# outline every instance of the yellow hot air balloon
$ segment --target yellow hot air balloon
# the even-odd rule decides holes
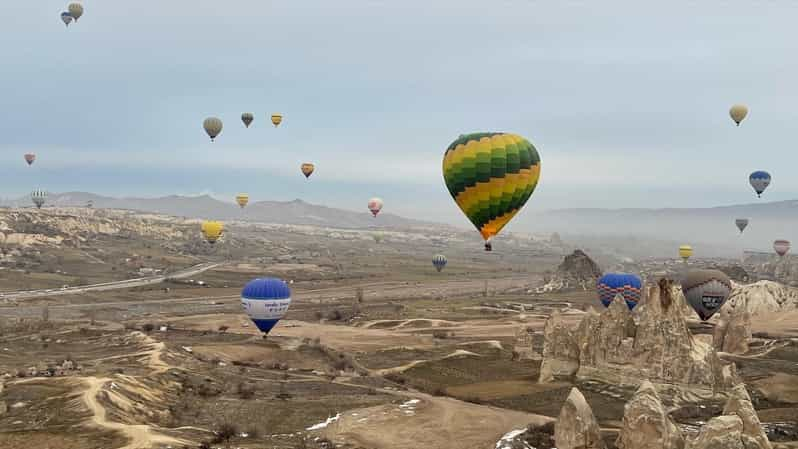
[[[243,209],[248,203],[249,201],[249,195],[245,193],[239,193],[241,194],[236,195],[235,199],[237,204]]]
[[[729,113],[734,122],[739,126],[742,121],[744,120],[748,113],[748,109],[746,105],[740,104],[735,104],[730,108]]]
[[[461,136],[449,145],[443,158],[443,175],[447,188],[457,204],[482,235],[487,252],[492,249],[490,241],[521,209],[533,193],[538,182],[540,171],[540,157],[534,146],[526,139],[518,135],[505,133],[473,133]]]
[[[693,248],[689,245],[681,245],[679,248],[679,255],[683,260],[686,263],[689,258],[693,255]]]
[[[276,127],[281,124],[283,117],[281,114],[275,113],[271,115],[271,121],[274,125]]]
[[[314,164],[310,163],[303,163],[301,166],[301,171],[306,177],[307,178],[314,172],[315,168]]]
[[[203,236],[208,243],[213,244],[221,237],[224,231],[224,227],[222,223],[217,221],[204,221],[201,226],[201,232]]]

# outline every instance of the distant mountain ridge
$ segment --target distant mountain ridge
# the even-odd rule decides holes
[[[680,241],[686,243],[700,242],[732,248],[741,252],[743,248],[768,250],[775,239],[786,239],[798,244],[798,200],[763,202],[705,208],[635,208],[613,209],[587,208],[551,210],[536,215],[530,226],[536,231],[554,231],[566,234],[621,236],[628,235]],[[741,235],[734,222],[735,218],[748,218],[751,222]]]
[[[171,195],[153,198],[116,198],[84,192],[67,192],[65,193],[50,193],[45,206],[76,207],[85,207],[90,201],[95,208],[122,209],[192,218],[203,218],[223,220],[235,220],[300,225],[311,225],[350,228],[428,226],[437,225],[433,223],[404,218],[390,213],[380,213],[376,219],[365,208],[362,213],[307,203],[299,199],[291,201],[252,201],[242,210],[238,205],[218,200],[208,195],[192,196]],[[32,207],[29,197],[23,197],[6,204],[13,207]]]

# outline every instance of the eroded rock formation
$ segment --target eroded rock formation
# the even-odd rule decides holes
[[[723,309],[720,318],[715,327],[713,335],[713,345],[717,351],[736,354],[743,354],[747,352],[749,348],[749,343],[752,337],[751,328],[751,314],[744,310],[740,311],[731,311],[731,309]]]
[[[683,296],[675,289],[670,281],[647,285],[640,304],[631,313],[619,296],[601,315],[590,309],[575,329],[565,323],[560,315],[552,314],[544,328],[544,347],[540,381],[547,382],[559,377],[573,376],[615,384],[639,386],[643,380],[650,380],[661,389],[676,388],[680,393],[688,392],[705,395],[727,390],[738,382],[733,365],[722,363],[711,343],[693,337],[688,328],[681,303],[685,302]]]
[[[554,436],[556,447],[560,449],[604,449],[605,445],[601,439],[600,428],[590,407],[581,392],[573,387],[561,410],[555,426]]]
[[[798,310],[798,288],[789,287],[773,281],[760,281],[752,284],[736,286],[731,293],[727,303],[722,307],[736,311],[744,310],[754,316],[759,315],[776,312]]]
[[[565,257],[562,263],[559,265],[557,270],[544,286],[538,289],[538,293],[557,291],[578,290],[583,290],[594,289],[596,282],[602,273],[600,267],[586,254],[581,250],[577,249],[571,254]]]
[[[685,445],[685,440],[680,430],[669,416],[654,386],[649,381],[644,381],[633,397],[625,406],[621,430],[615,445],[620,449],[683,449]]]

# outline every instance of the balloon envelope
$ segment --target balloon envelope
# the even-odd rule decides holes
[[[446,257],[446,256],[438,254],[433,257],[432,262],[437,271],[440,272],[446,265],[448,261]]]
[[[272,114],[271,117],[271,121],[275,127],[276,127],[282,123],[283,118],[281,114]]]
[[[36,189],[31,194],[31,199],[35,206],[39,209],[43,206],[49,194],[45,191],[40,189]]]
[[[224,227],[222,223],[217,221],[204,221],[201,226],[201,232],[203,236],[208,243],[213,244],[221,237],[223,233]]]
[[[691,257],[693,253],[693,248],[689,245],[681,245],[679,248],[679,256],[685,261]]]
[[[459,207],[487,242],[502,229],[521,209],[533,193],[538,182],[540,171],[540,158],[536,149],[528,140],[518,135],[505,133],[475,133],[462,135],[448,146],[443,159],[443,175],[447,188]]]
[[[597,282],[597,290],[599,299],[605,307],[609,306],[617,295],[621,295],[630,310],[634,308],[640,299],[642,286],[642,282],[639,276],[634,274],[622,273],[607,273],[600,278]]]
[[[214,117],[210,117],[205,119],[203,123],[203,127],[211,139],[213,141],[221,132],[223,128],[223,122],[218,118]]]
[[[235,199],[237,204],[243,209],[248,203],[249,202],[249,198],[248,194],[244,193],[239,193],[241,194],[236,195]]]
[[[74,19],[73,19],[72,15],[68,12],[62,12],[61,15],[61,19],[67,27],[68,26],[69,26]]]
[[[696,312],[701,319],[705,321],[715,314],[727,300],[732,289],[730,280],[726,274],[718,270],[690,270],[682,281],[682,289],[688,303]]]
[[[735,224],[741,233],[742,233],[747,226],[749,221],[748,219],[740,218],[736,219],[735,220]]]
[[[312,173],[314,172],[315,168],[314,164],[310,163],[303,163],[301,166],[301,172],[306,176],[304,177],[309,178]]]
[[[784,256],[790,249],[791,245],[789,241],[780,239],[774,241],[773,246],[776,253],[780,256]]]
[[[32,165],[36,158],[36,155],[31,153],[28,153],[24,155],[24,158],[28,165]]]
[[[242,113],[241,118],[242,122],[246,125],[244,126],[248,128],[253,121],[255,116],[251,113]]]
[[[383,206],[383,201],[379,198],[374,197],[376,198],[371,198],[368,202],[368,209],[369,209],[375,218],[377,215],[381,210]]]
[[[759,197],[765,190],[771,182],[771,176],[768,172],[762,171],[755,171],[749,175],[749,182]]]
[[[748,109],[746,105],[740,104],[735,104],[730,108],[729,113],[734,122],[738,125],[744,120],[748,113]]]
[[[83,5],[77,2],[73,2],[68,5],[68,11],[71,17],[77,22],[79,18],[83,15],[84,11]]]
[[[285,281],[275,278],[258,278],[247,283],[243,289],[241,295],[242,306],[245,312],[262,333],[268,333],[285,315],[291,303],[291,291]]]

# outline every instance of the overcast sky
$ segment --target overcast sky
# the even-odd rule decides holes
[[[67,29],[59,20],[66,0],[35,0],[4,3],[0,73],[0,176],[3,196],[22,195],[37,187],[54,191],[88,191],[115,196],[148,196],[208,193],[227,200],[240,190],[256,199],[303,200],[355,210],[364,209],[369,196],[384,197],[387,210],[408,216],[460,223],[464,221],[445,188],[440,171],[443,149],[462,132],[509,131],[526,136],[539,150],[542,160],[541,180],[519,223],[533,223],[536,210],[575,207],[699,207],[755,201],[746,176],[755,169],[769,170],[775,178],[765,197],[771,200],[798,198],[796,81],[798,77],[798,1],[625,2],[438,0],[369,1],[339,0],[187,0],[85,1],[85,16]],[[213,145],[200,126],[210,114],[224,119],[225,129]],[[748,103],[751,113],[738,129],[727,114],[734,102]],[[300,162],[316,162],[317,171],[308,182],[299,173]],[[257,114],[253,127],[245,130],[238,117],[246,110]],[[267,120],[270,112],[284,113],[284,124],[275,130]],[[36,164],[27,168],[22,153],[37,152]]]

